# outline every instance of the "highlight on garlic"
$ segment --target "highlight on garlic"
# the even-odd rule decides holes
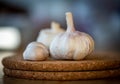
[[[60,24],[56,22],[52,22],[51,25],[51,29],[45,29],[41,30],[37,38],[37,42],[40,42],[47,46],[49,48],[50,45],[52,40],[53,40],[55,36],[61,33],[65,32],[65,30],[61,28],[60,29]]]
[[[79,60],[83,59],[88,55],[94,50],[94,41],[91,36],[85,33],[81,32],[75,30],[73,21],[72,14],[71,12],[67,12],[66,14],[67,28],[66,32],[58,35],[55,37],[51,43],[50,48],[50,53],[52,58],[57,59],[68,59]]]
[[[49,54],[48,48],[43,44],[39,42],[32,42],[29,44],[28,45],[23,53],[23,59],[26,60],[46,60],[48,58]]]

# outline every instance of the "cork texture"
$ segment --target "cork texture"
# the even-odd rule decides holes
[[[120,61],[118,53],[116,56],[115,54],[113,55],[109,54],[111,55],[103,54],[95,54],[95,53],[91,55],[86,57],[84,60],[77,61],[67,60],[53,60],[49,59],[45,61],[26,61],[21,57],[23,56],[15,56],[7,57],[2,60],[2,62],[4,66],[5,67],[9,69],[21,70],[32,71],[87,71],[98,70],[102,70],[115,69],[120,68]]]
[[[5,75],[12,77],[23,78],[28,79],[32,79],[47,80],[74,80],[89,79],[93,79],[104,78],[119,77],[120,75],[120,69],[109,70],[95,71],[90,71],[76,72],[41,72],[31,71],[27,71],[15,70],[4,68],[4,71]]]

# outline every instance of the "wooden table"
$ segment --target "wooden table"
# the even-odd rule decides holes
[[[21,79],[8,77],[4,76],[3,70],[2,72],[3,67],[1,63],[1,61],[4,57],[9,56],[15,54],[12,52],[0,52],[0,84],[120,84],[120,78],[116,78],[104,79],[90,80],[86,80],[72,81],[53,81],[39,80],[31,80]]]

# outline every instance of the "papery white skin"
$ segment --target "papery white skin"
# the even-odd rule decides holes
[[[41,32],[39,34],[37,38],[37,42],[40,42],[47,46],[49,48],[50,45],[55,36],[61,33],[65,32],[61,27],[60,29],[60,25],[58,23],[54,22],[52,22],[51,25],[51,29],[45,29],[41,30]]]
[[[46,60],[49,55],[49,53],[48,49],[44,44],[37,42],[32,42],[29,44],[28,45],[23,53],[23,59],[26,60]]]
[[[92,37],[87,34],[82,32],[76,31],[75,30],[72,19],[72,14],[68,12],[69,13],[66,13],[67,24],[68,26],[67,31],[65,33],[59,34],[59,35],[55,37],[50,46],[50,53],[53,58],[58,59],[67,59],[80,60],[85,58],[85,56],[89,55],[94,49],[94,42],[92,38]]]

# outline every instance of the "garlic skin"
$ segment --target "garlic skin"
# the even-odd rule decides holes
[[[94,50],[94,41],[91,36],[85,33],[81,32],[75,30],[73,22],[72,15],[69,11],[67,14],[66,12],[67,28],[67,29],[65,33],[60,34],[55,37],[50,46],[50,53],[52,57],[52,58],[57,59],[68,59],[79,60],[83,59],[88,55]]]
[[[32,42],[29,44],[28,45],[23,53],[23,59],[26,60],[37,60],[35,61],[42,60],[40,61],[45,60],[46,60],[49,55],[49,52],[47,47],[41,43],[37,42]]]
[[[45,29],[41,30],[41,31],[38,36],[37,38],[37,42],[40,42],[47,46],[49,48],[50,45],[55,36],[61,33],[65,32],[65,29],[64,31],[61,27],[60,29],[60,24],[55,22],[52,22],[51,25],[51,29]]]

